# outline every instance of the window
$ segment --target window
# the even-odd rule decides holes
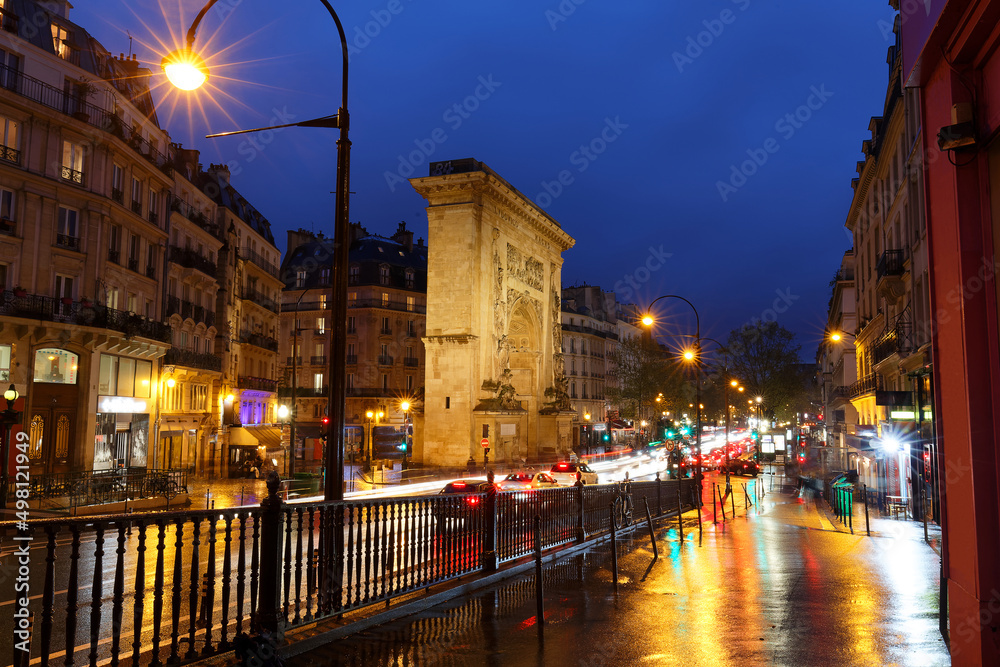
[[[389,355],[389,348],[388,344],[381,344],[380,347],[380,356],[386,359]]]
[[[156,248],[151,242],[147,247],[146,275],[151,278],[155,278],[156,258]]]
[[[327,306],[327,298],[325,294],[321,294],[323,295],[320,295],[319,304],[319,309],[321,310],[325,310]]]
[[[10,382],[10,376],[9,371],[10,369],[11,349],[12,349],[10,345],[0,345],[0,382]]]
[[[56,274],[55,279],[55,294],[56,298],[67,298],[72,299],[73,297],[74,277],[61,274]]]
[[[390,285],[390,269],[388,265],[381,265],[379,269],[379,276],[381,285]]]
[[[356,318],[353,316],[349,316],[347,319],[347,333],[356,333]]]
[[[405,279],[406,287],[412,289],[414,286],[415,281],[414,277],[415,275],[413,269],[406,269],[405,274]]]
[[[348,301],[347,305],[349,309],[356,306],[357,298],[357,292],[348,292]]]
[[[406,388],[407,392],[412,392],[413,388],[413,375],[407,375],[406,378]]]
[[[131,196],[131,206],[134,213],[140,216],[142,212],[141,208],[142,202],[141,191],[141,184],[139,180],[133,177],[132,181]]]
[[[389,387],[389,375],[387,374],[382,374],[382,389],[383,391],[387,391]]]
[[[72,56],[72,49],[69,43],[70,35],[69,31],[65,28],[54,23],[51,23],[51,32],[53,40],[53,47],[56,55],[66,60],[71,60]]]
[[[112,199],[119,203],[123,203],[124,173],[124,168],[117,164],[113,164],[112,187]]]
[[[83,172],[84,146],[64,139],[63,144],[61,171],[60,175],[63,180],[83,185]]]
[[[318,317],[316,321],[316,333],[321,334],[325,334],[325,317]]]
[[[111,225],[109,229],[109,237],[108,260],[115,263],[119,263],[120,259],[122,228],[118,225]]]
[[[0,86],[11,90],[16,89],[20,67],[20,57],[16,54],[0,49]],[[12,22],[12,16],[8,15],[0,14],[0,30],[5,30],[16,33],[17,29],[16,25],[16,21]],[[0,2],[0,9],[2,9],[2,2]]]
[[[9,268],[7,264],[0,263],[0,291],[4,291],[8,289],[8,272]]]
[[[14,213],[14,192],[0,188],[0,233],[11,234],[15,234]]]
[[[406,310],[412,313],[415,309],[415,297],[411,296],[406,296]]]
[[[381,303],[383,308],[390,308],[390,295],[383,292],[381,296]]]
[[[324,386],[324,373],[314,373],[313,378],[313,386],[314,390],[322,390]]]
[[[20,162],[19,139],[19,122],[0,115],[0,159],[17,164]]]
[[[347,345],[346,354],[349,360],[352,358],[356,358],[356,347],[355,343],[348,343]],[[322,346],[318,345],[317,348],[322,350]]]
[[[323,285],[330,285],[330,267],[325,267],[320,269],[320,283]]]
[[[129,240],[128,263],[130,269],[134,271],[138,271],[138,266],[140,242],[140,237],[135,234],[131,234]]]
[[[151,189],[148,192],[148,219],[152,224],[157,224],[158,220],[158,193]]]
[[[79,211],[60,206],[58,210],[57,233],[57,245],[73,249],[79,249],[78,224]]]
[[[108,287],[106,294],[106,306],[113,309],[118,309],[119,303],[119,287]]]
[[[64,384],[76,384],[79,357],[71,352],[56,348],[44,348],[36,350],[35,355],[33,378],[34,382]]]
[[[415,323],[413,319],[407,321],[407,335],[411,336],[415,336]]]
[[[130,313],[137,313],[137,296],[133,293],[129,293],[127,296],[127,303],[126,310]]]
[[[358,284],[360,277],[360,267],[357,265],[351,265],[349,268],[349,276],[348,274],[349,284],[353,285]]]
[[[349,372],[346,376],[346,386],[347,390],[354,390],[354,374]]]
[[[207,409],[208,403],[208,394],[206,385],[190,385],[190,392],[191,410],[196,411],[203,411]]]
[[[300,288],[304,287],[306,279],[306,271],[301,269],[296,271],[295,278],[295,287]]]
[[[388,317],[382,317],[382,326],[381,331],[383,334],[387,334],[391,333],[390,318]]]

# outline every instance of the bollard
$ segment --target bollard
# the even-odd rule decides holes
[[[682,543],[684,540],[682,518],[681,489],[681,480],[678,478],[676,488],[677,502],[678,506],[677,510],[678,514],[677,515],[679,538]]]
[[[735,494],[731,493],[730,496],[731,501],[732,515],[733,519],[737,518],[736,517],[735,508]]]
[[[542,519],[537,514],[534,519],[534,548],[536,580],[536,622],[540,636],[542,634],[544,622],[543,574],[542,569],[541,528],[540,523]]]
[[[717,484],[713,483],[713,524],[718,524],[717,515],[716,495],[717,491]]]
[[[724,500],[721,489],[717,489],[719,497],[719,502],[721,509],[723,518],[723,522],[725,522],[727,518],[725,513]]]
[[[745,501],[745,510],[749,509],[750,505],[751,505],[748,493],[746,484],[744,483],[742,486],[744,491]]]
[[[617,594],[618,590],[618,572],[617,549],[617,539],[615,527],[614,505],[613,503],[608,507],[610,508],[611,524],[610,523],[611,531],[612,565],[613,583],[614,592]]]
[[[847,504],[847,509],[848,525],[852,534],[854,533],[853,528],[853,494],[852,490],[845,490],[845,497]]]
[[[867,487],[863,483],[863,493],[865,513],[866,527],[866,531],[868,536],[870,536],[870,528],[869,517],[868,500]]]
[[[658,559],[658,548],[656,542],[654,530],[651,518],[651,515],[649,507],[648,499],[644,497],[645,513],[646,511],[648,529],[650,534],[651,542],[654,554],[654,560]]]

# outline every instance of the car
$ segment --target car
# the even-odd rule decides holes
[[[541,472],[516,472],[508,475],[502,480],[498,484],[499,489],[504,491],[513,490],[523,490],[543,488],[552,488],[561,486],[559,482],[547,473]]]
[[[724,461],[718,470],[722,473],[728,472],[735,475],[746,475],[756,477],[760,472],[760,468],[758,464],[751,459],[745,458],[732,458],[727,465]]]
[[[437,495],[449,496],[460,495],[464,498],[463,503],[435,503],[435,517],[438,522],[443,522],[449,519],[453,519],[466,521],[471,520],[478,522],[482,515],[483,494],[487,492],[491,485],[489,481],[482,479],[463,479],[449,482]]]
[[[565,461],[554,464],[548,473],[558,482],[565,485],[575,485],[577,472],[581,472],[581,479],[584,484],[598,484],[598,474],[589,467],[586,463],[580,462],[570,462]]]

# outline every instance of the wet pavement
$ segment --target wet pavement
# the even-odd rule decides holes
[[[655,561],[645,525],[620,544],[618,593],[613,590],[610,546],[606,543],[548,565],[543,573],[545,613],[542,633],[536,623],[535,576],[522,577],[400,620],[352,636],[288,660],[288,665],[589,665],[877,665],[950,665],[950,659],[938,629],[939,530],[931,530],[931,544],[925,543],[922,523],[871,517],[872,537],[865,536],[863,508],[856,508],[855,535],[835,519],[823,499],[793,497],[789,486],[758,499],[759,485],[771,482],[734,478],[736,519],[727,506],[727,521],[714,524],[710,492],[717,478],[707,477],[700,545],[697,511],[684,515],[684,541],[680,541],[676,521],[662,522],[655,531],[660,557]]]

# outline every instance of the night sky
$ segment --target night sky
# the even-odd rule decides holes
[[[481,2],[442,0],[331,0],[344,25],[351,48],[350,83],[352,190],[350,219],[388,236],[401,220],[426,239],[425,204],[404,178],[427,175],[427,162],[470,157],[483,161],[554,217],[577,242],[564,256],[563,286],[586,283],[617,291],[620,300],[644,304],[665,293],[682,294],[699,308],[703,335],[724,339],[729,330],[757,318],[776,319],[800,338],[804,360],[811,360],[825,324],[830,281],[851,241],[844,224],[852,193],[850,183],[871,116],[882,114],[893,13],[887,2],[766,2],[762,0],[704,0],[694,2],[572,0]],[[259,0],[220,0],[203,20],[196,45],[213,69],[208,92],[182,96],[164,86],[158,63],[166,51],[178,45],[202,2],[78,0],[70,16],[115,53],[131,50],[154,71],[159,119],[174,141],[201,150],[203,164],[225,162],[233,171],[232,183],[268,218],[282,251],[287,229],[300,227],[333,233],[336,130],[293,128],[263,135],[205,140],[205,133],[277,124],[335,113],[341,99],[341,51],[333,22],[320,2],[265,3]],[[684,304],[674,300],[665,312],[686,332],[693,324]]]

